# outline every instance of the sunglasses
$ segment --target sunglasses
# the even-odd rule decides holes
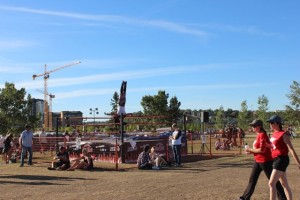
[[[274,122],[268,122],[273,125],[274,124],[276,123]]]

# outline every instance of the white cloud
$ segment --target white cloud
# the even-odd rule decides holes
[[[187,26],[173,22],[162,20],[145,20],[134,18],[124,16],[114,15],[93,15],[76,13],[68,12],[61,12],[51,11],[39,9],[34,9],[23,7],[18,7],[6,6],[0,5],[0,9],[5,10],[21,12],[31,13],[35,14],[46,15],[70,18],[84,20],[104,22],[110,23],[127,24],[135,26],[146,26],[159,28],[163,30],[173,31],[173,32],[189,34],[203,37],[207,35],[207,33],[203,31],[191,28]]]
[[[170,91],[170,90],[179,91],[191,92],[197,90],[208,90],[212,91],[213,90],[217,91],[218,90],[230,89],[232,90],[237,89],[241,89],[258,88],[264,86],[272,86],[275,84],[273,83],[246,83],[244,84],[226,84],[204,85],[189,85],[180,87],[176,86],[177,87],[169,86],[162,86],[165,90]],[[60,93],[56,93],[56,99],[66,99],[78,97],[94,96],[105,95],[109,95],[113,94],[116,90],[116,88],[107,88],[103,89],[83,89],[64,92]],[[145,93],[145,91],[150,92],[156,92],[162,88],[160,87],[145,87],[141,88],[128,88],[127,91],[129,93],[141,93],[139,92]],[[38,98],[42,98],[42,95],[38,94],[40,95],[35,96]]]
[[[21,40],[0,40],[0,50],[7,50],[20,48],[29,47],[33,46],[35,44],[31,41]]]
[[[209,23],[205,24],[190,24],[195,27],[202,28],[210,29],[218,31],[236,33],[241,33],[253,35],[257,35],[269,37],[270,36],[282,37],[282,35],[278,33],[273,32],[269,32],[262,30],[258,27],[249,25],[250,26],[238,26],[226,25],[218,24]]]
[[[49,79],[48,82],[51,87],[57,87],[66,86],[79,85],[91,83],[104,82],[118,80],[122,80],[139,79],[152,77],[165,76],[176,74],[180,74],[188,72],[198,71],[210,69],[216,65],[199,65],[195,66],[170,67],[150,69],[130,71],[121,71],[112,73],[102,74],[98,74],[86,76],[75,77],[69,78],[65,78]],[[28,89],[33,89],[40,88],[43,84],[43,80],[36,79],[35,81],[27,82],[23,82],[15,83],[16,87],[24,87]]]

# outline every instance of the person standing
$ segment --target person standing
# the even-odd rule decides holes
[[[291,126],[290,124],[287,130],[288,133],[291,139],[292,138],[293,140],[294,136],[294,131],[292,123]]]
[[[276,186],[278,179],[284,187],[284,190],[288,200],[292,200],[293,198],[291,189],[288,183],[287,177],[286,170],[289,164],[289,158],[288,154],[290,151],[292,155],[299,169],[300,169],[300,161],[287,133],[283,129],[282,125],[283,125],[281,117],[277,115],[274,115],[266,121],[270,124],[270,127],[273,132],[271,139],[272,145],[272,157],[274,158],[273,167],[272,173],[269,181],[270,193],[270,200],[276,200],[276,191],[277,193]]]
[[[29,154],[28,165],[33,165],[32,162],[32,150],[33,138],[33,134],[31,130],[31,126],[30,125],[26,125],[25,128],[26,129],[22,132],[20,137],[19,140],[20,147],[22,148],[21,158],[21,162],[20,167],[23,167],[24,165],[24,159],[27,151]]]
[[[68,147],[67,142],[71,141],[70,140],[70,136],[68,131],[66,131],[64,137],[64,146],[67,151]]]
[[[11,144],[13,139],[13,135],[12,133],[8,133],[5,138],[3,142],[4,144],[3,150],[2,154],[3,152],[4,161],[7,165],[8,164],[11,158],[12,150]]]
[[[47,143],[47,132],[46,134],[44,127],[41,131],[40,135],[39,133],[39,137],[40,147],[41,147],[40,152],[41,154],[45,154],[45,151]]]
[[[174,157],[175,162],[175,166],[181,166],[181,140],[182,136],[181,129],[180,131],[176,124],[175,122],[172,126],[173,131],[174,130],[172,135],[170,137],[172,144],[172,149]]]
[[[250,200],[250,199],[253,194],[259,177],[262,171],[263,171],[269,180],[273,169],[272,167],[273,161],[271,153],[271,149],[268,147],[272,144],[271,143],[267,134],[263,127],[263,122],[260,120],[255,119],[251,124],[250,122],[250,126],[251,126],[253,131],[257,134],[256,138],[253,144],[253,148],[245,148],[245,152],[253,154],[255,162],[254,162],[251,174],[249,180],[248,185],[243,194],[240,198],[240,200]],[[276,187],[278,191],[277,195],[278,195],[279,199],[283,200],[287,200],[283,188],[279,181],[277,182],[276,183]]]

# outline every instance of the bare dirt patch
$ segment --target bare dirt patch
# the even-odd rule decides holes
[[[252,155],[235,155],[223,157],[217,156],[212,159],[206,154],[204,159],[196,155],[187,163],[183,163],[183,167],[177,168],[173,167],[161,170],[141,171],[134,168],[134,164],[123,164],[119,165],[120,171],[114,171],[114,164],[108,163],[96,163],[96,169],[93,171],[51,171],[47,170],[48,163],[37,163],[33,166],[25,166],[21,169],[18,163],[8,165],[0,164],[0,180],[1,194],[0,199],[172,199],[235,200],[242,194],[247,184],[253,161]],[[288,170],[288,177],[294,196],[296,200],[300,199],[300,171],[297,167],[292,157]],[[253,196],[252,200],[268,200],[269,192],[267,177],[262,173]],[[300,153],[300,139],[292,140],[299,155]],[[34,161],[43,161],[36,152]]]

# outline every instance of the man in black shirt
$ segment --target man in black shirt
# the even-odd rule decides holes
[[[69,168],[70,166],[69,154],[68,153],[65,148],[66,147],[61,147],[60,146],[59,151],[54,158],[54,161],[52,163],[52,167],[47,168],[50,170],[65,170]]]

